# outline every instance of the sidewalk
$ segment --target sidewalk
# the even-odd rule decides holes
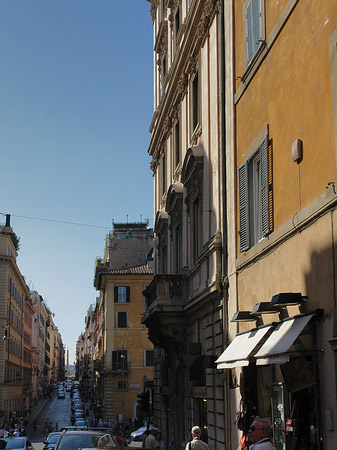
[[[30,429],[34,421],[37,417],[42,409],[43,409],[45,405],[49,400],[49,398],[41,398],[37,403],[37,404],[32,407],[31,408],[31,415],[30,415],[27,427],[27,431]]]

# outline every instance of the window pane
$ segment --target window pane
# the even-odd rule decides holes
[[[120,328],[126,328],[127,326],[127,313],[125,312],[117,312],[117,327]]]
[[[146,367],[153,367],[154,365],[154,351],[152,350],[146,350],[146,359],[145,363]]]
[[[126,302],[127,298],[127,296],[126,291],[127,291],[125,286],[121,286],[123,287],[118,287],[118,302]]]

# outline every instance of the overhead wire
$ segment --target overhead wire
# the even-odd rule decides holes
[[[105,229],[111,229],[111,226],[101,226],[97,225],[80,223],[76,222],[64,221],[59,220],[42,218],[27,216],[18,215],[14,214],[11,214],[11,217],[23,218],[26,219],[44,221],[69,225],[73,225],[80,226],[96,228]],[[5,216],[7,214],[0,212],[0,214]]]

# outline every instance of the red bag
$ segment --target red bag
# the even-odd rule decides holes
[[[243,436],[240,439],[240,447],[238,448],[245,449],[243,448],[247,447],[248,444],[246,440],[246,436],[245,435],[241,435]]]
[[[285,424],[285,434],[288,435],[293,433],[294,431],[294,426],[293,415],[295,407],[295,401],[292,410],[291,417],[287,419],[286,423]]]

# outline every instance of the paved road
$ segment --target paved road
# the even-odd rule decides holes
[[[49,433],[44,431],[44,425],[47,418],[51,421],[55,430],[55,424],[58,422],[59,428],[71,425],[71,402],[70,393],[67,391],[65,399],[58,399],[55,393],[51,400],[47,401],[45,405],[41,410],[38,415],[36,419],[38,424],[38,429],[36,435],[30,428],[28,435],[32,442],[35,450],[42,450],[39,445],[34,444],[42,441]]]

